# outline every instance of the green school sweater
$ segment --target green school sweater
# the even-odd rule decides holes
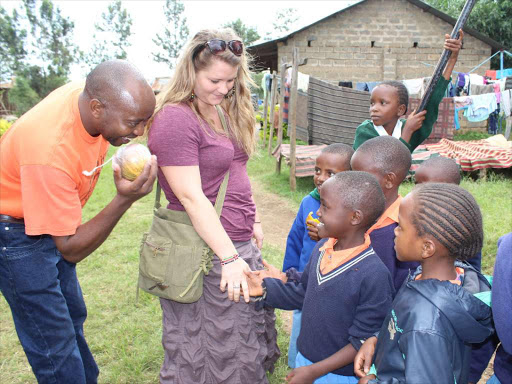
[[[445,94],[448,85],[450,81],[441,76],[435,88],[429,101],[426,106],[427,113],[424,121],[420,129],[413,134],[409,143],[400,138],[400,141],[406,145],[410,151],[412,153],[416,147],[420,145],[424,140],[430,136],[433,126],[437,120],[438,116],[439,106]],[[372,138],[380,136],[375,129],[372,120],[365,120],[356,130],[356,132],[353,147],[355,150],[366,141]],[[401,119],[403,128],[405,125],[406,119]]]

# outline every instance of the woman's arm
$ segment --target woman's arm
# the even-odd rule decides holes
[[[256,204],[253,197],[251,195],[251,198],[255,207],[255,221],[253,227],[253,237],[256,243],[257,247],[261,250],[263,245],[264,235],[262,227],[261,218],[259,215]]]
[[[185,209],[192,222],[193,227],[199,235],[221,260],[230,258],[238,252],[223,227],[213,205],[203,193],[199,169],[199,166],[166,166],[161,168],[165,177],[173,192]],[[250,299],[244,270],[250,270],[247,264],[242,258],[238,258],[237,260],[222,267],[222,274],[220,288],[224,293],[227,285],[229,299],[238,302],[240,297],[240,285],[243,292],[244,298],[247,303]]]

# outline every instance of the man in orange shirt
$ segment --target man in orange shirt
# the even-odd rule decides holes
[[[99,169],[89,177],[86,173],[104,162],[109,143],[118,147],[143,134],[145,124],[154,111],[155,97],[149,85],[140,72],[128,62],[117,60],[101,63],[88,75],[85,83],[70,83],[54,91],[19,119],[0,140],[0,289],[10,306],[18,336],[39,383],[96,383],[99,371],[84,337],[83,326],[87,313],[75,269],[76,263],[85,258],[104,242],[118,221],[134,202],[151,191],[157,172],[156,157],[152,157],[139,177],[132,182],[121,178],[119,165],[113,165],[117,194],[105,208],[89,221],[82,223],[81,210],[92,193],[99,175]]]

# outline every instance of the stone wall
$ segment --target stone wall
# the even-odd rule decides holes
[[[308,64],[300,67],[299,71],[336,84],[340,81],[377,81],[409,79],[430,76],[441,54],[445,34],[451,32],[453,26],[430,13],[426,12],[405,0],[368,0],[364,2],[314,25],[294,35],[285,42],[278,43],[278,63],[284,55],[290,60],[293,47],[299,47],[299,56],[308,58]],[[455,71],[467,72],[479,64],[491,55],[491,47],[473,36],[466,34],[463,47]],[[477,73],[483,74],[490,66],[489,62],[480,67]]]

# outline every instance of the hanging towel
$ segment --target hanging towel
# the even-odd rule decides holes
[[[368,93],[369,89],[368,86],[366,82],[357,82],[356,85],[356,90],[363,91],[367,91]]]
[[[495,80],[497,79],[496,76],[497,75],[495,70],[488,70],[485,72],[485,76],[491,78],[489,79]]]
[[[459,73],[458,76],[457,86],[462,87],[466,86],[465,85],[465,75],[467,75],[463,73]]]
[[[489,94],[477,95],[470,96],[474,102],[469,105],[467,109],[464,114],[469,121],[473,122],[477,122],[482,121],[488,119],[489,115],[495,111],[498,107],[497,105],[496,96],[493,92]]]
[[[484,85],[480,85],[471,83],[470,86],[470,95],[479,95],[489,93],[493,93],[494,89],[493,84]]]
[[[511,114],[511,105],[512,91],[510,90],[506,90],[502,92],[501,93],[501,108],[505,115],[505,116],[509,117]]]
[[[500,79],[505,77],[512,76],[512,68],[507,68],[509,69],[504,69],[503,71],[499,70],[496,71],[496,75],[497,79]]]
[[[476,74],[471,73],[470,75],[469,73],[470,83],[472,85],[484,85],[484,80],[483,76]]]
[[[412,79],[404,80],[402,81],[405,86],[407,89],[410,97],[413,95],[419,95],[422,88],[423,82],[423,78],[415,78],[417,79]]]

